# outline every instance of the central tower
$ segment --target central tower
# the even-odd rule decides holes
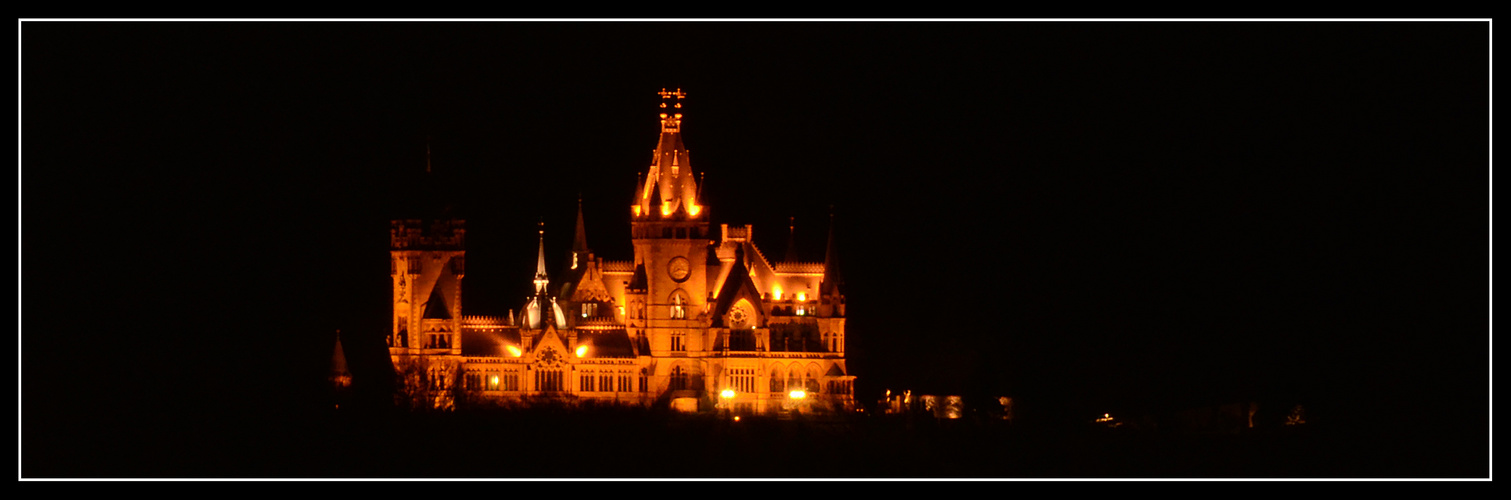
[[[698,198],[699,187],[680,133],[686,94],[680,90],[669,92],[663,89],[659,94],[660,137],[645,176],[638,182],[634,203],[631,207],[632,233],[636,274],[626,294],[626,318],[633,335],[642,333],[648,337],[651,353],[655,356],[696,355],[707,351],[711,345],[703,338],[707,320],[709,268],[707,264],[709,241],[707,213]]]

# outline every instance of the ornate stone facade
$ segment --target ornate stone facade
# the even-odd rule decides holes
[[[406,397],[415,404],[445,407],[463,403],[516,403],[548,398],[564,401],[666,406],[687,411],[727,410],[738,413],[853,411],[853,380],[845,362],[845,301],[835,259],[832,222],[825,262],[815,262],[771,261],[751,242],[753,226],[711,226],[680,130],[686,93],[661,91],[659,143],[630,205],[633,261],[605,261],[588,248],[580,202],[570,268],[555,291],[544,265],[544,230],[535,280],[535,293],[518,313],[503,317],[463,316],[460,285],[464,269],[463,220],[397,220],[392,222],[393,326],[388,348]]]

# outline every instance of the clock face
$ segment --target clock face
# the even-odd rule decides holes
[[[668,264],[668,271],[671,278],[678,282],[686,281],[690,273],[690,263],[686,258],[678,256],[671,259]]]

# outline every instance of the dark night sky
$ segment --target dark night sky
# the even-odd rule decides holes
[[[78,415],[99,402],[141,412],[177,408],[236,413],[294,404],[321,378],[334,329],[363,346],[379,345],[388,320],[387,219],[416,209],[408,194],[423,172],[428,139],[434,169],[469,223],[465,310],[488,315],[519,307],[533,270],[534,224],[544,218],[553,268],[564,258],[577,195],[584,196],[589,241],[600,256],[628,261],[628,198],[656,140],[655,91],[680,87],[689,93],[685,133],[714,223],[756,223],[756,241],[770,257],[785,252],[787,217],[795,215],[804,256],[821,259],[828,207],[834,204],[849,294],[851,366],[868,401],[887,388],[949,393],[1012,394],[1077,410],[1263,396],[1345,407],[1404,396],[1487,416],[1489,368],[1489,24],[1481,22],[625,23],[26,22],[21,30],[22,416],[32,422]]]

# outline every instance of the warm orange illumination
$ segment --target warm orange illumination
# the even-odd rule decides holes
[[[585,356],[588,351],[588,345],[584,344],[577,347],[575,352],[576,356],[580,358]]]
[[[662,216],[668,216],[672,213],[673,209],[672,204],[668,202],[662,204],[661,210]]]
[[[509,353],[514,357],[521,357],[522,353],[521,349],[515,346],[510,345],[506,347]]]
[[[633,213],[636,217],[637,217],[641,215],[641,207],[638,205],[634,205],[633,207],[632,205]]]
[[[738,421],[740,420],[740,416],[737,415],[733,417],[733,421],[739,422]]]
[[[697,216],[701,210],[701,206],[697,205],[691,205],[689,208],[689,214],[692,216]]]
[[[792,399],[804,399],[806,396],[806,392],[803,390],[794,390],[789,393],[789,397]]]
[[[797,300],[800,301],[806,301],[806,294],[803,292],[798,292],[797,296]]]
[[[773,300],[781,300],[782,294],[782,290],[780,286],[773,286]]]
[[[493,375],[491,378],[490,382],[490,386],[495,387],[497,387],[499,383],[499,378],[497,375]]]
[[[731,389],[724,389],[720,394],[721,397],[725,399],[730,399],[735,397],[736,393]]]

